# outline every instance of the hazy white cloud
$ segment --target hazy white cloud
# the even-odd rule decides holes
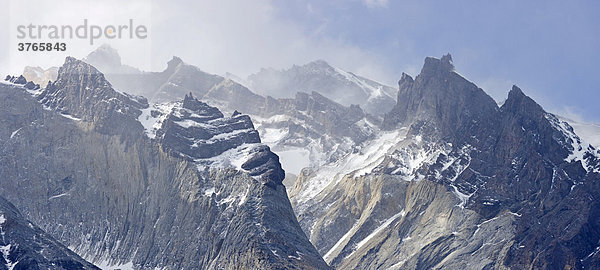
[[[387,7],[388,5],[389,0],[363,0],[363,2],[367,7],[372,8],[376,8]]]
[[[3,27],[0,33],[9,36],[8,42],[2,45],[10,48],[7,56],[2,56],[0,72],[20,73],[24,65],[36,65],[44,67],[60,65],[68,54],[81,59],[95,48],[106,42],[120,51],[123,63],[147,70],[163,70],[172,56],[179,56],[185,61],[211,73],[222,74],[229,72],[243,76],[256,72],[263,67],[284,68],[318,59],[323,59],[342,68],[388,83],[396,81],[397,74],[390,74],[386,71],[381,56],[364,50],[345,41],[328,37],[309,31],[291,21],[280,18],[274,5],[270,0],[240,1],[227,0],[221,1],[123,1],[63,0],[50,2],[39,0],[10,0],[9,6],[10,14],[24,14],[20,16],[10,16],[8,27]],[[29,52],[16,52],[16,26],[22,24],[55,24],[80,25],[84,19],[99,25],[127,23],[129,19],[134,19],[136,23],[148,25],[149,31],[147,40],[115,40],[101,39],[91,47],[88,40],[66,40],[68,48],[67,53]]]
[[[217,73],[231,72],[244,76],[257,71],[263,67],[284,68],[296,64],[301,64],[318,59],[323,59],[344,68],[383,80],[388,80],[396,75],[385,74],[385,69],[381,63],[381,56],[366,51],[342,40],[334,39],[318,34],[319,30],[305,31],[302,26],[278,17],[277,11],[270,1],[264,0],[255,1],[224,1],[214,2],[202,1],[192,6],[168,2],[155,2],[156,8],[161,10],[168,5],[167,10],[161,15],[172,29],[163,29],[166,24],[162,26],[154,26],[156,36],[153,38],[154,48],[165,48],[155,51],[154,55],[162,55],[163,62],[153,66],[155,68],[164,68],[164,58],[179,54],[184,60],[196,65],[207,71]]]
[[[83,24],[86,18],[89,26],[93,24],[103,27],[110,25],[127,25],[130,19],[134,20],[134,25],[150,25],[152,18],[151,8],[148,1],[130,1],[126,2],[113,0],[99,2],[90,0],[72,1],[67,0],[55,1],[10,0],[7,6],[8,20],[4,22],[0,34],[9,37],[3,41],[7,54],[2,57],[2,72],[19,73],[25,65],[34,65],[45,67],[60,65],[66,56],[83,57],[92,50],[104,42],[107,42],[121,50],[124,55],[138,56],[134,61],[142,66],[150,66],[145,56],[151,55],[151,47],[150,38],[144,40],[132,39],[110,39],[98,40],[92,46],[89,39],[50,39],[47,34],[41,39],[17,39],[17,26],[22,25],[27,26],[31,24],[35,26],[41,25],[48,26],[53,25],[57,26],[68,25],[75,27]],[[67,52],[19,52],[16,45],[20,42],[65,42],[67,46]]]

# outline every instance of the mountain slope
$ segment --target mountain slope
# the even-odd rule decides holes
[[[479,88],[456,73],[450,55],[440,58],[427,58],[420,74],[414,79],[404,74],[399,83],[398,103],[384,118],[382,133],[358,146],[359,151],[348,154],[339,160],[302,173],[291,192],[291,199],[303,229],[327,261],[336,268],[345,269],[389,268],[394,269],[425,269],[580,268],[597,267],[599,258],[595,251],[600,235],[598,231],[599,151],[581,141],[569,126],[544,110],[517,87],[513,87],[506,102],[500,107]]]
[[[19,211],[12,204],[2,197],[0,197],[0,251],[2,256],[0,256],[0,269],[98,269],[97,267],[81,258],[33,224],[25,219]]]
[[[307,93],[301,92],[295,93],[293,98],[274,98],[269,96],[263,97],[230,79],[202,72],[198,68],[185,63],[181,59],[174,57],[168,64],[167,69],[159,73],[146,73],[127,76],[127,80],[121,80],[114,74],[105,75],[110,80],[116,79],[117,88],[129,92],[150,96],[151,109],[145,109],[144,121],[149,125],[156,125],[146,129],[151,131],[149,135],[154,137],[159,126],[156,117],[149,117],[151,112],[164,117],[167,113],[159,111],[170,107],[169,103],[180,99],[189,93],[226,113],[237,111],[249,114],[265,143],[277,152],[282,159],[290,182],[305,167],[319,165],[352,150],[352,145],[364,141],[374,134],[381,119],[367,114],[358,105],[344,106],[316,92]]]
[[[55,83],[41,91],[27,91],[19,85],[0,85],[0,141],[0,170],[8,182],[0,188],[0,193],[18,205],[26,216],[83,257],[100,265],[132,265],[137,268],[202,269],[224,268],[231,269],[328,269],[326,265],[298,225],[283,185],[283,172],[276,156],[261,142],[248,117],[243,115],[225,116],[217,109],[188,96],[183,101],[172,103],[167,110],[156,110],[139,99],[117,92],[96,69],[78,60],[67,58]]]
[[[574,129],[575,133],[585,141],[593,146],[598,149],[600,148],[600,125],[596,124],[590,123],[579,122],[565,117],[557,116],[560,120],[566,122]]]

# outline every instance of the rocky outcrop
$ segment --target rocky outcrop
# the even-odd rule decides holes
[[[7,75],[7,76],[5,79],[5,81],[16,84],[20,85],[24,85],[28,82],[27,81],[23,75],[20,75],[19,77]]]
[[[281,168],[278,156],[272,153],[267,146],[260,144],[260,138],[252,123],[249,116],[238,113],[226,118],[218,109],[196,99],[190,94],[185,97],[181,106],[175,106],[167,117],[157,135],[162,146],[173,154],[195,162],[207,169],[212,169],[227,163],[234,164],[240,170],[247,171],[252,176],[259,177],[266,184],[274,188],[281,184],[284,177],[284,172]]]
[[[260,141],[247,116],[239,115],[224,118],[221,112],[189,96],[181,102],[177,102],[162,115],[151,107],[139,106],[142,101],[115,91],[100,72],[85,63],[68,58],[56,81],[41,94],[33,96],[19,86],[0,85],[0,169],[7,182],[0,187],[0,194],[14,202],[28,218],[83,257],[100,265],[131,265],[135,268],[196,269],[324,269],[328,267],[306,237],[298,224],[282,184],[283,172],[276,156]],[[152,140],[145,125],[138,122],[147,115],[161,117],[162,121]],[[215,151],[194,150],[194,143],[205,146]],[[108,129],[111,122],[117,125],[118,129]]]
[[[64,246],[31,222],[27,221],[17,209],[12,204],[2,197],[0,197],[0,263],[0,269],[100,269],[86,261]]]
[[[28,90],[35,91],[40,90],[40,85],[36,84],[31,81],[27,81],[22,75],[18,77],[8,75],[5,79],[6,82],[15,84],[19,85],[23,85],[24,88]]]
[[[398,101],[393,110],[385,116],[383,123],[384,131],[373,139],[360,145],[357,152],[319,168],[303,171],[290,194],[301,225],[326,260],[334,266],[343,269],[385,268],[410,269],[467,269],[588,268],[597,265],[597,202],[599,171],[597,149],[581,140],[567,123],[546,112],[516,86],[510,91],[507,101],[500,107],[479,88],[456,73],[450,56],[446,55],[440,59],[427,58],[421,73],[414,79],[404,74],[399,83]]]
[[[91,65],[71,57],[67,57],[64,64],[59,70],[57,80],[48,85],[43,92],[39,94],[38,98],[45,107],[76,119],[80,119],[93,124],[95,129],[100,132],[113,135],[117,134],[132,138],[141,133],[142,127],[137,119],[142,109],[148,106],[146,98],[137,98],[115,91],[110,83],[105,79],[104,75]]]
[[[481,125],[485,123],[496,114],[497,107],[495,101],[474,84],[463,78],[455,72],[451,57],[449,54],[439,59],[427,57],[420,74],[414,81],[410,76],[404,74],[399,82],[398,103],[385,117],[383,123],[383,129],[393,129],[413,123],[412,128],[418,128],[423,130],[414,130],[429,136],[445,137],[444,139],[451,140],[458,136],[462,136],[470,131],[484,129]]]

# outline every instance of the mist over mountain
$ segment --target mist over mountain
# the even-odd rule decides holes
[[[97,69],[77,59],[68,58],[60,69],[57,80],[44,89],[33,91],[16,84],[1,84],[2,118],[2,193],[50,235],[90,262],[117,267],[129,265],[135,268],[237,268],[270,269],[277,268],[324,269],[328,268],[299,227],[282,183],[284,176],[277,156],[262,144],[248,116],[237,114],[227,118],[218,110],[188,95],[184,99],[157,107],[149,105],[145,100],[117,92]]]
[[[388,111],[393,105],[395,93],[397,92],[394,88],[387,86],[332,66],[322,60],[317,60],[301,66],[294,66],[285,70],[263,69],[257,73],[250,75],[248,79],[251,89],[259,94],[282,98],[288,98],[293,96],[297,92],[317,92],[343,105],[348,106],[355,104],[359,105],[364,108],[367,112],[376,115],[381,115]]]
[[[590,269],[600,267],[600,181],[599,130],[596,125],[579,123],[547,112],[516,85],[512,87],[504,104],[498,105],[484,90],[457,73],[450,53],[439,58],[427,57],[418,76],[402,74],[395,89],[318,61],[284,70],[265,69],[244,79],[231,74],[221,76],[208,73],[174,56],[162,72],[145,72],[122,64],[117,51],[103,45],[83,60],[67,57],[52,81],[45,88],[30,81],[44,76],[9,76],[0,86],[0,227],[2,231],[2,268],[57,264],[66,269],[120,268],[151,269]]]

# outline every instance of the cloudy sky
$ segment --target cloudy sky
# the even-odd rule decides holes
[[[0,12],[0,53],[0,73],[19,73],[25,64],[46,67],[60,65],[67,54],[80,58],[105,42],[119,50],[124,63],[148,70],[163,70],[171,56],[176,55],[208,72],[219,74],[231,72],[242,77],[257,71],[262,67],[284,68],[322,58],[334,65],[394,86],[403,71],[416,76],[426,56],[440,56],[448,52],[452,54],[457,71],[481,87],[498,101],[504,100],[512,84],[516,84],[548,110],[586,121],[600,122],[600,73],[600,15],[600,1],[447,1],[323,0],[183,1],[100,1],[96,0],[58,1],[0,0],[3,8]],[[84,19],[101,26],[127,24],[130,18],[137,24],[149,26],[148,38],[143,40],[99,40],[90,45],[88,40],[67,40],[67,53],[17,52],[16,26],[29,24],[60,25],[81,25]]]

